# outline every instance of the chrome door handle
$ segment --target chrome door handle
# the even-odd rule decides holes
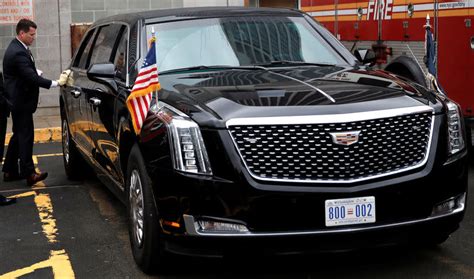
[[[101,100],[97,98],[94,97],[89,99],[89,103],[96,107],[100,105],[101,104]]]
[[[474,51],[474,35],[472,38],[471,36],[470,43],[471,49],[473,49]]]
[[[71,93],[72,96],[73,94],[73,97],[78,98],[81,94],[82,93],[78,90],[72,90]]]

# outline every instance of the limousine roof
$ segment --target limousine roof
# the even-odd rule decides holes
[[[269,15],[292,16],[301,16],[302,12],[295,9],[271,8],[258,8],[236,7],[199,7],[197,8],[189,8],[165,9],[146,11],[122,14],[111,16],[97,20],[93,25],[99,25],[110,22],[125,22],[129,24],[132,24],[140,20],[155,19],[169,17],[171,20],[179,18],[195,18],[218,17],[252,15]]]

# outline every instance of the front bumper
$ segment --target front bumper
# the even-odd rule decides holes
[[[155,199],[167,250],[180,254],[201,255],[221,255],[227,251],[252,250],[259,247],[277,254],[284,253],[295,253],[307,251],[342,250],[371,246],[378,246],[426,237],[431,234],[441,234],[448,235],[457,229],[464,215],[465,201],[460,202],[448,212],[433,214],[434,207],[452,198],[457,198],[467,193],[467,157],[465,151],[448,161],[445,155],[445,142],[439,143],[435,140],[425,165],[419,168],[402,173],[376,179],[350,184],[309,184],[265,182],[253,179],[246,171],[239,156],[232,149],[232,145],[215,139],[224,138],[215,136],[206,139],[213,148],[208,148],[209,155],[219,164],[212,165],[214,177],[185,174],[171,170],[164,165],[154,165],[149,170],[153,183]],[[325,224],[325,201],[331,199],[341,199],[372,196],[376,199],[377,223],[328,228]],[[198,222],[203,219],[214,220],[223,220],[248,228],[245,233],[203,231]]]
[[[331,199],[339,199],[372,196],[376,197],[376,224],[356,225],[341,227],[352,231],[358,228],[364,229],[371,225],[389,227],[421,220],[431,220],[434,207],[438,204],[467,192],[467,173],[466,156],[463,157],[447,165],[443,164],[432,166],[430,170],[423,169],[417,172],[375,182],[352,186],[310,187],[302,187],[287,185],[277,185],[271,190],[269,185],[258,187],[248,183],[245,177],[234,181],[185,175],[174,172],[158,172],[155,179],[155,197],[162,224],[179,223],[179,227],[168,228],[164,226],[164,231],[174,235],[199,235],[199,231],[195,232],[189,224],[189,215],[197,221],[203,218],[214,219],[223,219],[246,226],[251,234],[262,235],[283,232],[293,233],[321,231],[331,233],[325,224],[325,201]]]
[[[190,236],[230,237],[264,237],[287,236],[327,235],[332,234],[367,232],[383,230],[400,227],[421,226],[451,219],[455,220],[459,218],[460,222],[465,209],[466,193],[464,193],[459,196],[450,198],[455,201],[454,207],[441,214],[434,214],[430,217],[402,222],[379,225],[373,225],[353,228],[346,226],[342,228],[301,231],[268,232],[254,232],[248,231],[244,232],[212,231],[204,231],[193,216],[185,214],[183,216],[186,234]],[[453,229],[444,228],[445,231],[449,232]]]
[[[233,257],[243,256],[248,257],[271,256],[341,252],[362,249],[385,247],[403,244],[419,244],[433,237],[443,234],[448,235],[456,230],[463,217],[463,210],[459,209],[459,211],[434,218],[430,218],[386,226],[375,226],[363,229],[347,229],[293,233],[281,233],[238,235],[230,235],[218,237],[200,234],[196,236],[181,236],[165,237],[165,250],[170,253],[180,255],[219,258],[228,256]]]

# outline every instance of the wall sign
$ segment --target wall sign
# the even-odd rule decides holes
[[[0,24],[16,24],[19,20],[23,18],[27,18],[33,20],[34,15],[33,6],[33,0],[0,0]]]

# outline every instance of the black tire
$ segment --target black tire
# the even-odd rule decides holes
[[[69,179],[74,180],[79,180],[80,178],[84,178],[85,170],[88,170],[88,167],[78,151],[74,141],[71,139],[71,135],[69,129],[69,125],[66,117],[63,111],[61,115],[62,139],[63,161],[66,174]]]
[[[144,161],[137,144],[132,147],[128,161],[126,181],[126,194],[128,218],[128,223],[131,246],[133,256],[137,264],[143,272],[150,274],[158,271],[162,272],[166,269],[165,258],[165,254],[160,243],[161,237],[161,231],[159,225],[158,216],[154,201],[151,185],[151,181],[147,173]],[[140,215],[140,206],[142,210]],[[140,226],[140,219],[142,225]]]
[[[419,65],[414,59],[403,55],[396,58],[389,63],[385,68],[385,70],[413,81],[425,87],[427,86],[426,79],[422,69]]]

